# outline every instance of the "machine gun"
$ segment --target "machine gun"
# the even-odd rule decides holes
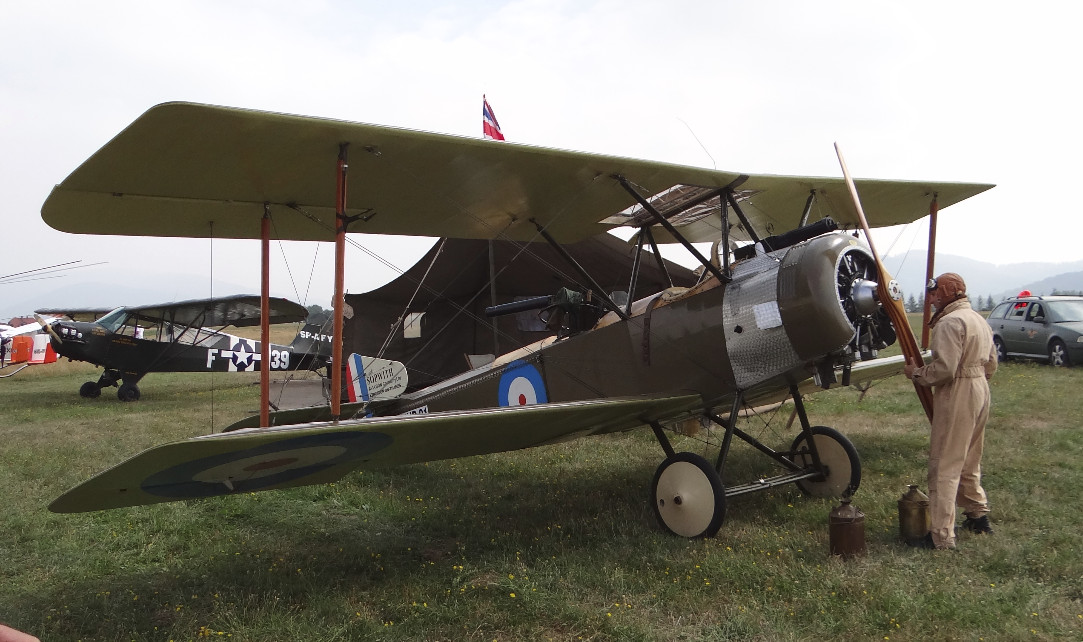
[[[540,315],[549,330],[556,333],[561,338],[573,335],[593,327],[604,312],[602,307],[592,301],[591,292],[582,293],[566,288],[561,288],[556,294],[536,297],[487,307],[484,314],[489,318],[533,310],[541,310]]]

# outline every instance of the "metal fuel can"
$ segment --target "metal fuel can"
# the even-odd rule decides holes
[[[829,515],[829,538],[830,553],[847,558],[866,554],[864,522],[865,517],[858,507],[852,505],[850,497],[844,497],[839,505],[832,510]]]
[[[910,484],[908,490],[898,501],[900,537],[908,544],[915,545],[921,542],[929,532],[931,528],[929,498],[914,484]]]

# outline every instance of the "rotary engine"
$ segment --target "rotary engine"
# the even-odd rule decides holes
[[[851,236],[838,232],[821,235],[786,248],[758,255],[736,264],[732,283],[727,284],[723,309],[726,349],[736,385],[742,389],[794,369],[803,369],[813,364],[822,385],[834,382],[834,368],[874,357],[877,351],[895,342],[895,333],[876,296],[877,265],[867,247]]]

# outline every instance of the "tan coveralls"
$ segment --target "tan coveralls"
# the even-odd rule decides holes
[[[972,309],[967,298],[963,297],[946,305],[932,325],[931,342],[932,362],[913,371],[913,382],[934,387],[934,412],[931,430],[928,477],[932,539],[937,548],[953,548],[955,540],[956,505],[961,506],[968,517],[977,518],[989,513],[986,495],[980,483],[984,433],[990,406],[990,391],[987,381],[997,369],[997,356],[990,329],[984,318]]]

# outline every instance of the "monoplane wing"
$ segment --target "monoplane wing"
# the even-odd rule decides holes
[[[53,512],[80,512],[333,482],[354,469],[421,462],[522,449],[601,432],[634,428],[650,421],[676,417],[702,403],[698,395],[685,396],[624,398],[365,419],[335,423],[293,425],[277,428],[257,428],[188,439],[152,448],[94,477],[57,498],[49,507]]]
[[[537,239],[536,222],[561,243],[581,240],[621,224],[641,225],[639,206],[616,178],[621,176],[641,197],[657,202],[661,210],[679,202],[672,216],[689,241],[712,240],[720,236],[717,196],[687,208],[713,190],[729,188],[760,236],[796,227],[814,190],[813,220],[830,215],[845,228],[858,226],[842,178],[751,175],[647,161],[459,137],[334,120],[187,103],[168,103],[151,108],[92,156],[55,188],[42,208],[43,220],[58,230],[76,233],[187,237],[260,238],[263,213],[271,212],[277,239],[333,240],[335,232],[336,164],[341,144],[348,144],[349,175],[357,186],[349,191],[346,215],[356,218],[349,232],[526,241]],[[873,227],[910,222],[925,216],[934,193],[941,209],[992,187],[984,184],[857,180]]]
[[[91,322],[96,320],[115,309],[115,308],[55,308],[42,308],[34,311],[39,315],[49,315],[59,318],[67,318],[74,321]]]
[[[0,338],[6,340],[18,336],[40,332],[42,328],[41,324],[31,323],[15,327],[4,325],[0,326]],[[56,319],[50,318],[46,318],[46,324]]]
[[[229,296],[138,306],[128,306],[124,309],[142,325],[153,325],[163,321],[182,326],[215,327],[246,327],[260,324],[260,295],[233,295]],[[284,298],[271,297],[269,324],[292,323],[304,320],[309,312],[299,304]],[[113,310],[101,308],[46,308],[37,311],[38,314],[54,314],[58,316],[66,316],[76,321],[93,321]]]

